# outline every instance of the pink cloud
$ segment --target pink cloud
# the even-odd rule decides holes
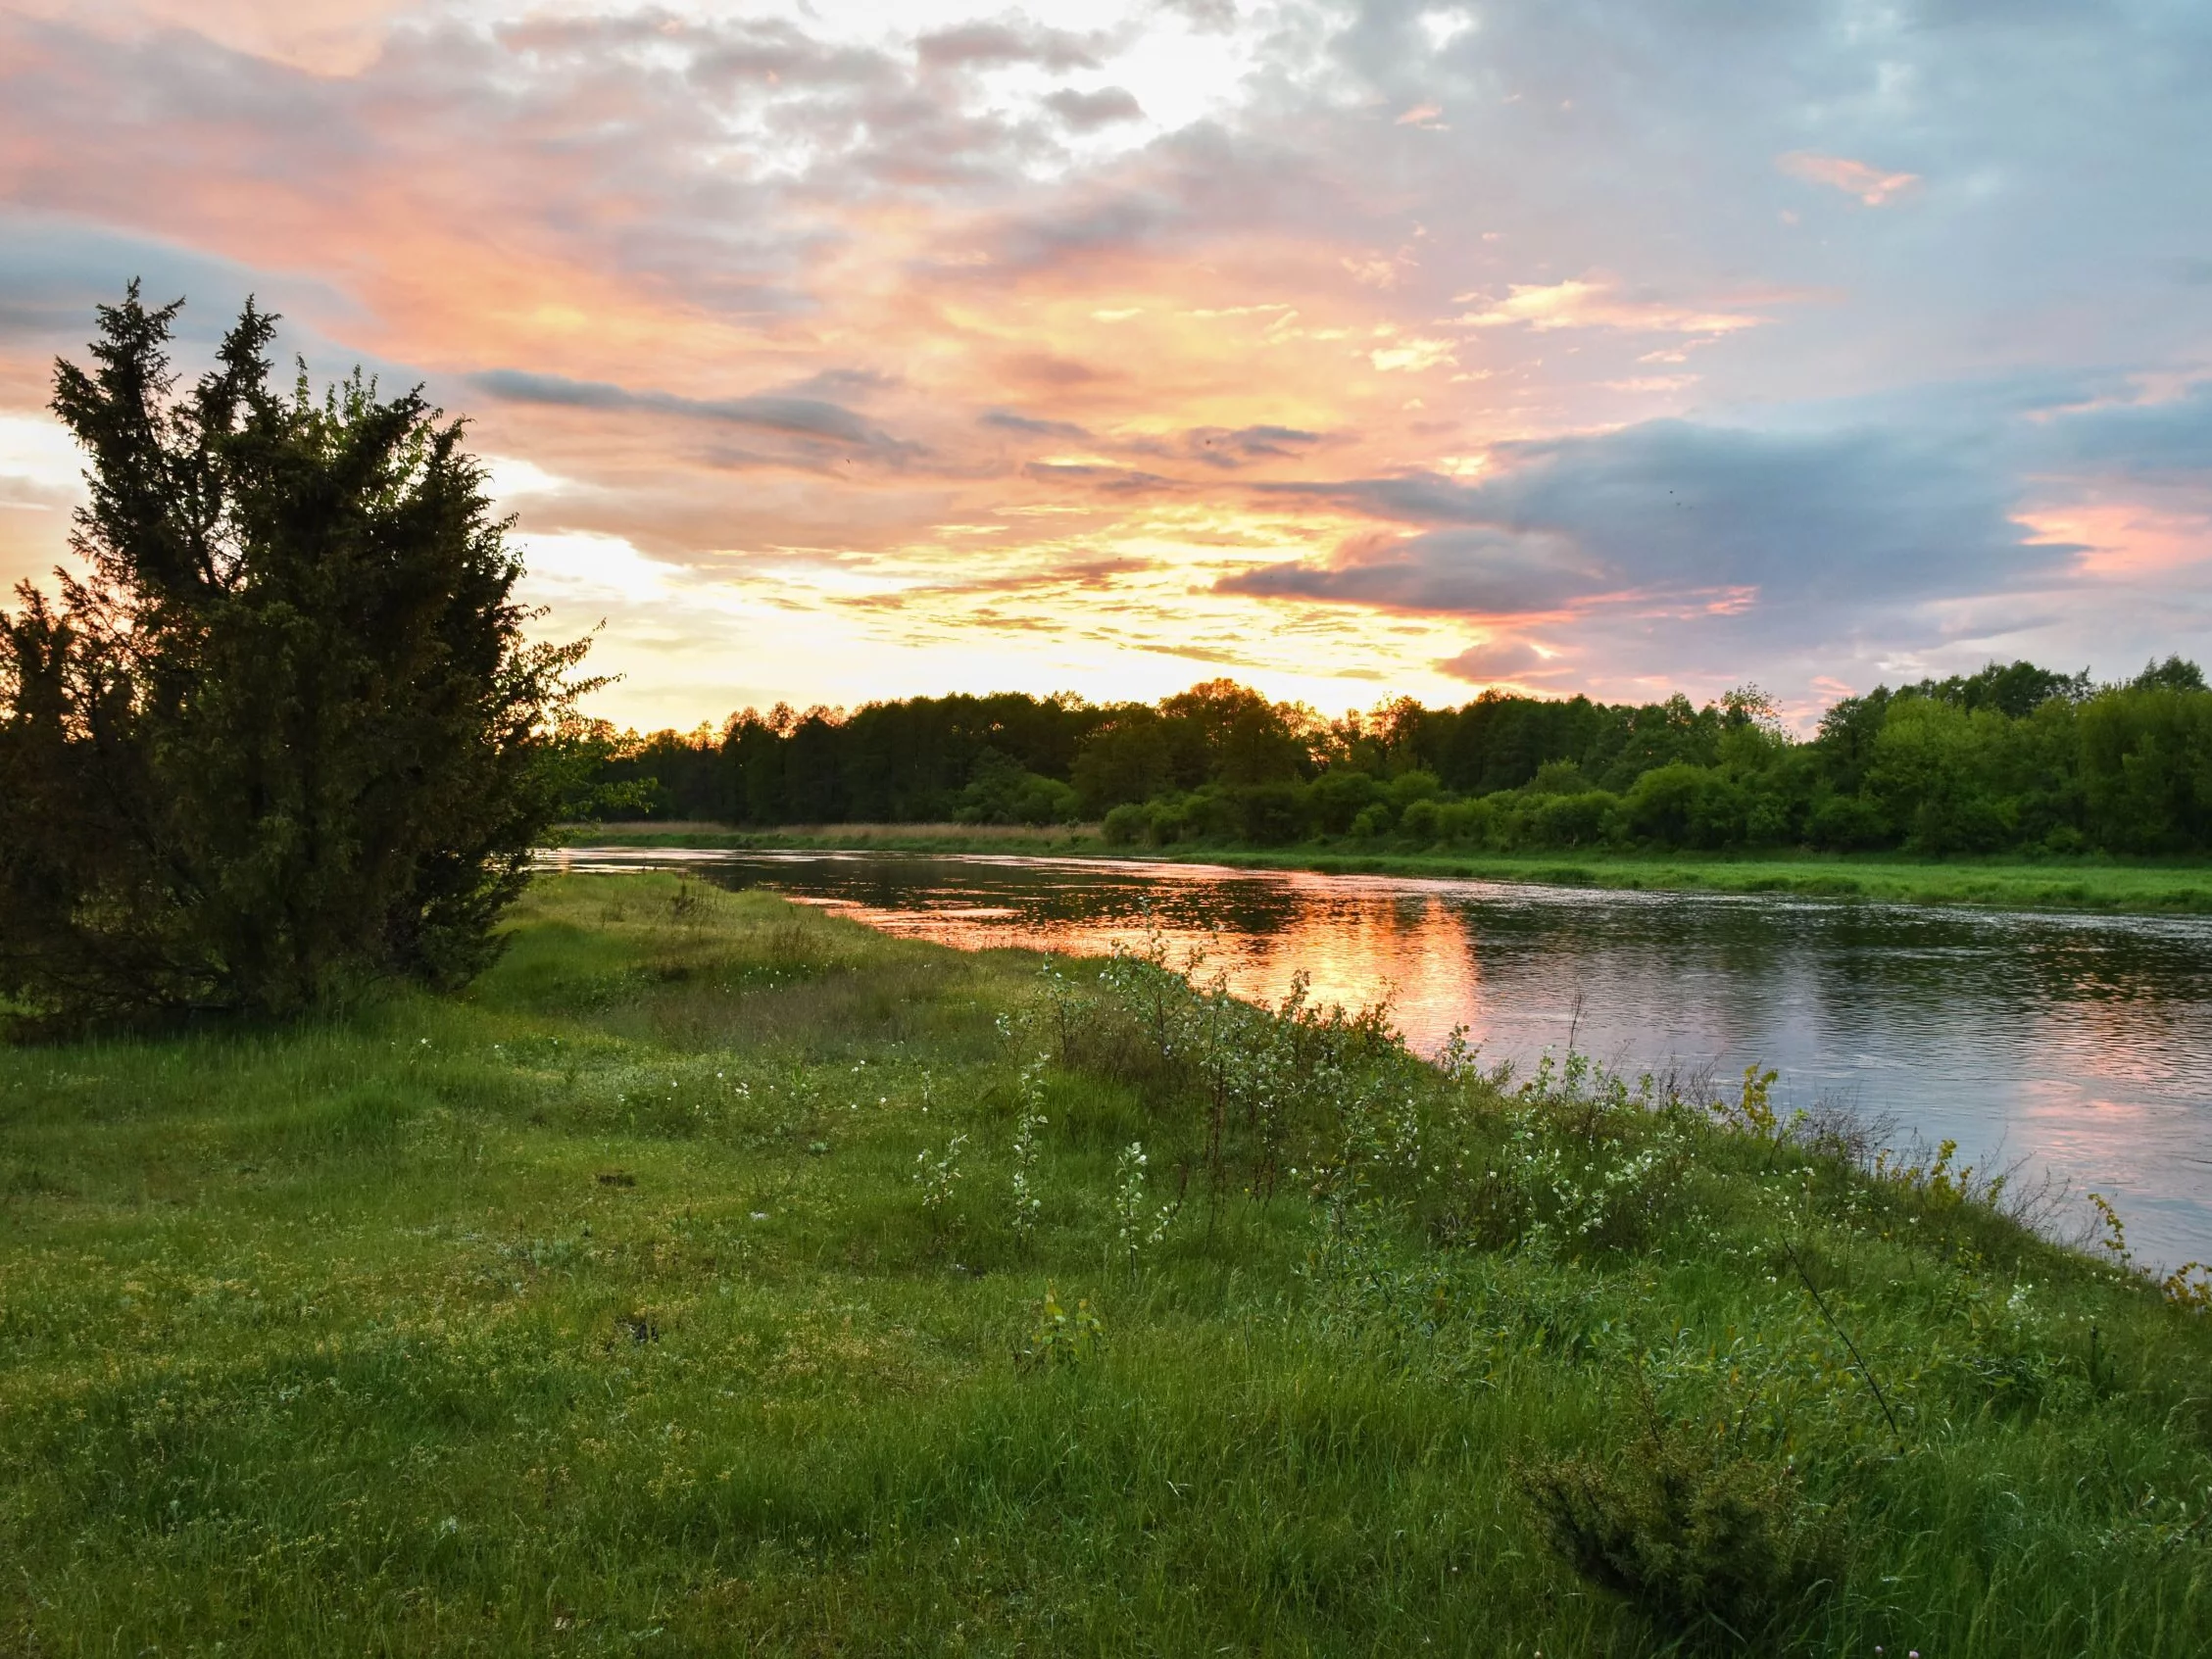
[[[1856,197],[1866,207],[1879,208],[1921,182],[1919,174],[1903,171],[1886,171],[1852,159],[1796,151],[1779,157],[1776,164],[1783,172],[1805,181],[1831,187]]]

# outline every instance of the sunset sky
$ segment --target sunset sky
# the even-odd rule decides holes
[[[740,707],[1003,688],[1153,698],[1221,673],[1334,713],[1399,693],[1457,703],[1490,686],[1636,698],[1759,681],[1801,716],[1843,692],[2016,656],[2118,676],[2164,653],[2212,650],[2212,5],[2051,0],[1578,0],[1352,5],[1307,0],[731,5],[512,0],[0,0],[0,577],[40,574],[62,557],[78,463],[44,408],[55,354],[81,356],[94,306],[141,274],[153,299],[189,296],[184,352],[196,362],[250,290],[285,317],[285,344],[324,376],[361,365],[469,416],[556,635],[605,622],[595,665],[625,676],[598,705],[623,723],[691,725]]]

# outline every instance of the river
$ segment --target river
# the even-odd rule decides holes
[[[1668,1068],[1725,1078],[1755,1062],[1781,1071],[1775,1098],[1785,1106],[1838,1103],[1892,1126],[1894,1142],[1957,1140],[1962,1157],[2065,1184],[2076,1217],[2092,1190],[2119,1207],[2138,1256],[2165,1264],[2212,1256],[2212,920],[1988,911],[1779,897],[1628,893],[1496,883],[1007,856],[576,849],[545,855],[551,866],[577,869],[683,868],[727,887],[759,887],[840,911],[885,931],[967,948],[1011,945],[1096,954],[1158,928],[1178,960],[1195,949],[1243,995],[1274,1000],[1304,969],[1316,1000],[1361,1005],[1387,997],[1411,1045],[1428,1052],[1463,1024],[1489,1059],[1527,1063],[1569,1045],[1625,1072]]]

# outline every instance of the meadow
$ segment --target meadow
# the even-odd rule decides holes
[[[2003,1186],[1935,1150],[1897,1157],[1847,1119],[1779,1119],[1757,1071],[1719,1089],[1600,1075],[1571,1054],[1512,1077],[1464,1049],[1413,1057],[1375,1011],[1249,1007],[1155,951],[1082,963],[897,941],[777,900],[658,875],[541,879],[512,918],[506,956],[465,996],[401,993],[317,1023],[0,1049],[0,1645],[27,1653],[1684,1653],[2196,1655],[2212,1648],[2212,1342],[2201,1275],[2160,1283],[2133,1269],[2118,1223],[2088,1254],[2038,1238]]]

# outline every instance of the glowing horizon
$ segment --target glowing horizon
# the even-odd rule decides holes
[[[469,415],[556,634],[607,623],[594,665],[626,678],[599,702],[619,722],[687,727],[742,707],[1005,689],[1152,699],[1219,673],[1332,713],[1400,693],[1457,703],[1488,686],[1634,698],[1758,680],[1800,713],[1844,691],[2016,656],[2118,675],[2155,652],[2203,650],[2212,579],[2212,246],[2200,154],[2212,115],[2164,62],[2212,62],[2212,24],[2187,8],[2136,5],[2123,24],[1937,0],[1872,18],[1840,4],[1786,21],[1624,8],[1602,56],[1544,8],[1216,0],[1092,6],[643,6],[627,0],[0,3],[0,576],[36,575],[60,558],[76,464],[43,408],[52,355],[81,356],[93,307],[140,273],[153,299],[186,293],[195,351],[256,291],[320,377],[363,365]]]

